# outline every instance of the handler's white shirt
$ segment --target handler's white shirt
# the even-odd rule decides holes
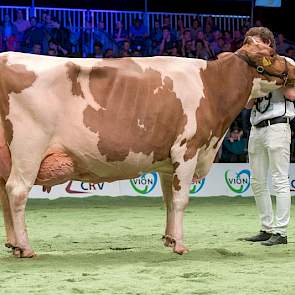
[[[256,105],[252,108],[250,121],[252,125],[255,125],[262,121],[267,119],[271,119],[277,117],[286,117],[292,119],[295,117],[295,110],[293,102],[286,100],[280,89],[276,89],[267,96],[257,99]]]

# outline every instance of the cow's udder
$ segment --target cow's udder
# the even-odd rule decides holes
[[[73,177],[74,169],[74,164],[73,160],[70,156],[63,152],[55,152],[48,155],[44,158],[42,162],[37,176],[36,183],[48,187],[65,182]]]

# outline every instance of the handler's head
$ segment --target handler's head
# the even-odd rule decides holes
[[[275,50],[276,50],[276,46],[275,39],[273,34],[268,28],[264,27],[252,27],[246,32],[245,37],[244,44],[248,43],[250,37],[253,37],[256,41],[265,43],[266,44],[273,48]]]

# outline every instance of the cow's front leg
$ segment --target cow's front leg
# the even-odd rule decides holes
[[[16,238],[14,230],[9,201],[6,190],[5,185],[5,181],[2,179],[0,179],[0,197],[3,213],[4,222],[6,233],[6,239],[5,246],[14,250],[16,246]]]
[[[171,218],[171,214],[168,213],[171,211],[167,210],[171,203],[173,195],[172,194],[172,175],[170,174],[164,174],[160,173],[161,186],[163,194],[163,198],[166,208],[166,224],[165,233],[162,238],[165,246],[168,247],[173,247],[174,245],[172,236],[172,232],[173,232],[171,228],[172,222],[168,220]]]

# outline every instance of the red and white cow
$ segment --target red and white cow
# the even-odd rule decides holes
[[[165,245],[172,246],[174,251],[181,254],[188,250],[183,243],[183,214],[188,202],[188,190],[193,177],[200,179],[207,174],[228,127],[248,101],[250,94],[254,97],[262,96],[283,84],[295,80],[295,67],[279,56],[274,54],[273,50],[261,44],[246,44],[237,53],[229,53],[215,61],[207,62],[203,60],[169,57],[107,59],[75,59],[41,56],[10,52],[0,54],[0,192],[7,237],[6,246],[11,247],[17,257],[33,257],[34,253],[29,244],[25,223],[25,208],[28,194],[34,183],[48,187],[73,179],[94,182],[110,182],[115,180],[133,178],[144,172],[157,171],[161,174],[161,182],[167,209],[167,222],[164,240]],[[268,66],[263,69],[265,58]]]

